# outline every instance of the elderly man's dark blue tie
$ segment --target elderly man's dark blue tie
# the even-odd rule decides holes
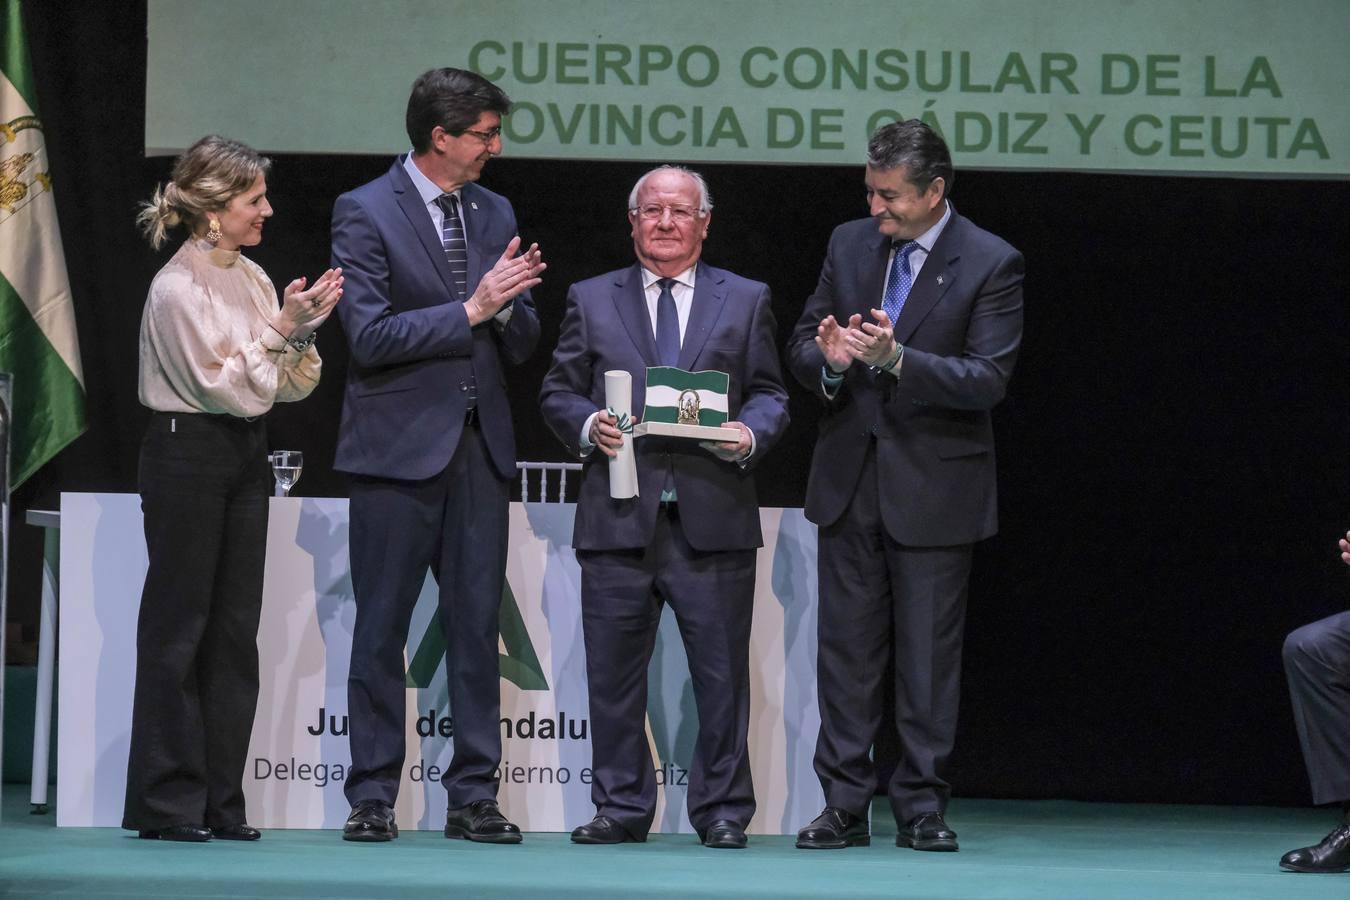
[[[898,320],[913,284],[913,277],[909,257],[909,253],[920,246],[917,241],[909,241],[896,247],[891,264],[889,275],[883,298],[882,308],[894,326]]]
[[[659,280],[660,290],[657,304],[656,341],[660,363],[664,366],[677,366],[681,343],[678,316],[671,288],[674,283],[674,279],[664,278]]]
[[[669,278],[663,278],[658,281],[660,288],[657,304],[656,339],[659,361],[664,366],[677,366],[680,348],[680,333],[678,315],[671,288],[675,281]],[[675,500],[673,461],[666,474],[661,497],[663,501]]]

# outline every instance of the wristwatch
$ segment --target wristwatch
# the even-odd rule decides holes
[[[286,342],[288,346],[300,353],[304,353],[315,343],[316,337],[315,333],[311,333],[307,338],[303,339],[287,338]]]
[[[903,354],[904,347],[897,342],[894,354],[884,363],[870,367],[874,373],[890,373],[899,362]]]

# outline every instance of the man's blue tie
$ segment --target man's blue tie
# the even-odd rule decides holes
[[[458,198],[452,194],[444,194],[438,198],[437,202],[443,213],[442,242],[452,276],[452,292],[454,300],[461,301],[466,300],[467,267],[467,244],[463,225],[459,212]],[[475,408],[477,403],[476,375],[471,375],[467,384],[466,407],[471,410]]]
[[[907,241],[895,249],[884,294],[882,308],[893,325],[897,322],[913,284],[913,276],[908,253],[920,246],[917,241]]]
[[[657,316],[655,332],[659,361],[663,366],[677,366],[680,348],[680,334],[678,316],[671,288],[675,280],[668,278],[663,278],[658,281],[660,288],[657,305]],[[672,462],[667,471],[660,500],[667,503],[676,499]]]
[[[680,349],[680,334],[678,316],[671,288],[674,279],[664,278],[659,280],[660,290],[657,304],[656,339],[659,360],[662,366],[677,366]]]

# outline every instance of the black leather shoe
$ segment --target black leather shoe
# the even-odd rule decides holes
[[[444,834],[446,838],[466,839],[470,841],[503,844],[514,844],[522,842],[522,836],[518,827],[506,819],[501,813],[495,800],[483,799],[461,808],[448,810]]]
[[[853,846],[870,846],[870,840],[868,822],[840,808],[826,807],[818,817],[798,832],[796,843],[796,847],[802,849],[841,849]]]
[[[707,829],[698,834],[704,847],[724,849],[743,849],[747,847],[747,839],[744,829],[736,822],[729,820],[717,820],[709,825]]]
[[[137,833],[139,838],[181,842],[208,842],[211,838],[212,832],[203,826],[196,824],[182,824],[160,829],[141,830]]]
[[[242,841],[255,841],[260,839],[261,835],[260,831],[244,823],[211,828],[211,833],[216,839]]]
[[[896,845],[922,851],[958,851],[957,834],[949,828],[941,813],[931,812],[914,817],[901,829],[896,838]]]
[[[597,815],[591,822],[580,826],[572,831],[571,838],[573,843],[590,845],[607,844],[618,844],[628,842],[641,842],[646,839],[634,836],[613,819],[603,815]]]
[[[1344,872],[1350,869],[1350,820],[1349,818],[1316,845],[1290,851],[1282,857],[1279,864],[1282,869],[1293,872],[1312,873],[1333,873]]]
[[[381,800],[359,800],[354,806],[344,826],[342,838],[347,841],[364,842],[386,842],[398,837],[398,828],[395,821],[395,814],[391,805]]]

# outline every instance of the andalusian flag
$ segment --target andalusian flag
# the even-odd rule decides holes
[[[673,367],[651,367],[646,370],[646,393],[643,421],[678,423],[681,408],[692,409],[691,401],[697,396],[698,425],[717,427],[728,421],[728,400],[729,376],[726,372],[711,371],[689,372]]]
[[[13,398],[11,486],[17,486],[84,430],[84,390],[73,308],[57,220],[42,125],[37,116],[33,75],[20,16],[20,0],[0,0],[4,5],[0,29],[0,371],[13,374]]]

